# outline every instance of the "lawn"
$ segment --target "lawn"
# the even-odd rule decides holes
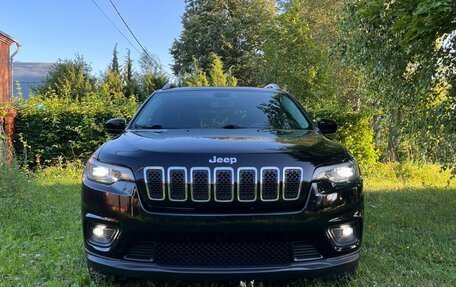
[[[449,188],[440,183],[441,187],[431,186],[423,187],[423,184],[409,184],[405,182],[392,182],[367,179],[365,197],[365,231],[362,255],[357,278],[341,285],[354,286],[456,286],[456,187]],[[56,167],[41,171],[30,180],[28,191],[18,194],[0,194],[0,286],[110,286],[111,284],[99,280],[95,281],[91,279],[85,265],[81,235],[80,216],[80,168],[71,166],[66,168]],[[331,286],[331,284],[318,281],[296,281],[292,282],[255,282],[255,286]],[[202,283],[168,282],[162,286],[238,286],[236,282]],[[125,286],[161,286],[152,282],[138,281],[130,281]]]

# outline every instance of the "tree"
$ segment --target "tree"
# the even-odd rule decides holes
[[[328,74],[327,53],[324,47],[312,38],[311,33],[311,28],[305,16],[306,8],[301,0],[291,0],[283,4],[282,11],[269,26],[262,48],[264,57],[260,71],[263,79],[263,84],[274,82],[285,88],[297,97],[305,105],[311,106],[315,109],[328,108],[329,105],[335,103],[335,95],[328,83]]]
[[[75,60],[60,60],[55,64],[41,87],[34,89],[35,93],[44,96],[50,92],[49,94],[54,94],[58,97],[71,99],[80,100],[87,95],[96,91],[96,80],[91,74],[91,66],[86,62],[82,56],[76,55]]]
[[[165,84],[169,82],[169,79],[163,71],[160,62],[157,57],[148,52],[142,54],[139,60],[140,68],[139,80],[140,84],[140,92],[138,96],[138,102],[140,103],[144,101],[148,96],[156,90],[161,89]]]
[[[103,80],[100,86],[101,90],[101,95],[107,97],[111,99],[115,98],[118,99],[124,97],[124,85],[123,85],[119,69],[118,59],[117,44],[116,44],[113,50],[113,57],[111,63],[107,69],[103,78]]]
[[[113,51],[113,56],[112,61],[110,66],[110,70],[114,72],[115,73],[120,74],[120,70],[118,60],[117,44],[115,44]]]
[[[128,50],[123,70],[122,79],[124,87],[124,93],[126,97],[138,97],[140,93],[139,86],[136,77],[134,73],[133,65],[133,61],[131,58],[130,54],[130,50]]]
[[[176,75],[192,72],[193,66],[193,58],[197,59],[203,70],[207,70],[211,62],[209,55],[213,52],[220,56],[228,68],[232,67],[232,74],[239,79],[242,85],[257,85],[256,70],[256,64],[261,57],[260,47],[266,25],[274,19],[275,7],[274,0],[186,0],[186,9],[182,19],[183,30],[179,38],[175,40],[171,49],[171,53],[175,61],[172,69]]]
[[[456,162],[456,127],[454,119],[456,115],[454,107],[455,87],[454,69],[455,57],[442,43],[446,41],[454,44],[456,24],[454,18],[456,7],[454,0],[407,0],[387,2],[376,0],[352,1],[346,5],[343,26],[343,42],[344,52],[348,60],[362,71],[366,85],[366,96],[370,98],[381,118],[384,133],[388,139],[386,157],[390,160],[400,159],[400,143],[408,143],[409,156],[416,159],[423,159],[439,160],[443,162]],[[419,150],[418,154],[412,150]]]
[[[210,53],[209,57],[211,61],[208,69],[206,73],[199,65],[198,61],[194,57],[192,67],[192,72],[184,74],[182,78],[182,85],[185,86],[237,86],[237,79],[231,73],[230,69],[224,72],[222,59],[214,53]]]

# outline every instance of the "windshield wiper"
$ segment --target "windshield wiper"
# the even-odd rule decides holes
[[[243,129],[244,127],[239,126],[235,124],[229,124],[222,127],[224,129]]]
[[[135,123],[134,128],[145,129],[163,129],[162,125],[157,124],[151,125],[140,125],[136,124]]]

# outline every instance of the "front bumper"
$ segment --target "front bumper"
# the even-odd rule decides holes
[[[286,266],[259,267],[237,268],[187,268],[165,267],[150,263],[139,262],[135,262],[119,259],[107,258],[88,251],[86,253],[88,265],[98,272],[119,276],[132,277],[146,279],[173,280],[177,279],[182,280],[190,280],[194,279],[203,280],[243,280],[247,279],[264,280],[276,280],[308,277],[309,278],[322,277],[332,274],[352,271],[357,265],[360,254],[356,251],[345,255],[332,258],[328,258],[306,262],[296,262]]]
[[[88,265],[99,272],[121,276],[154,279],[216,279],[220,280],[239,279],[262,279],[267,280],[306,277],[320,277],[332,273],[340,273],[351,271],[357,264],[362,236],[363,216],[362,184],[360,183],[349,188],[325,195],[320,193],[324,185],[312,184],[305,206],[299,211],[286,213],[282,212],[259,214],[207,214],[151,213],[144,209],[137,191],[131,196],[125,196],[103,190],[104,187],[84,179],[82,190],[82,209],[84,237]],[[288,264],[210,267],[182,266],[172,266],[148,262],[133,261],[125,259],[126,253],[136,242],[258,242],[266,240],[296,242],[309,242],[317,248],[322,258],[308,261],[293,261]],[[359,240],[355,244],[342,248],[335,246],[328,233],[328,226],[349,223],[354,221],[359,227]],[[99,223],[117,226],[118,233],[110,246],[98,246],[88,241],[87,223]]]

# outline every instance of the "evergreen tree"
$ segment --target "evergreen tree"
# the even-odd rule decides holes
[[[114,47],[113,52],[113,56],[112,61],[110,67],[111,71],[115,73],[120,74],[120,70],[118,60],[117,43]]]
[[[76,55],[75,60],[59,60],[53,67],[42,86],[34,89],[35,94],[39,94],[43,96],[49,93],[61,98],[68,98],[76,100],[81,100],[86,96],[96,91],[96,80],[91,74],[91,66],[86,62],[82,56]]]
[[[130,54],[130,50],[127,51],[127,56],[125,61],[125,65],[124,65],[122,78],[124,86],[124,93],[126,97],[138,97],[139,95],[139,86],[136,78],[134,74],[133,65],[133,61],[131,58]]]
[[[220,57],[214,53],[210,53],[209,57],[211,60],[209,68],[206,72],[201,68],[197,59],[195,57],[193,60],[192,67],[192,71],[189,73],[185,73],[182,78],[182,85],[185,86],[237,86],[237,79],[233,75],[230,68],[225,74],[223,67],[223,63]]]
[[[231,67],[233,75],[237,77],[242,85],[254,85],[258,83],[255,70],[258,62],[261,58],[260,48],[265,27],[274,20],[275,6],[275,0],[186,0],[186,9],[182,19],[183,30],[180,36],[174,43],[171,49],[175,62],[173,69],[176,75],[192,72],[193,56],[197,59],[203,70],[207,70],[211,63],[210,53],[213,52],[222,57],[226,66]]]
[[[220,58],[215,53],[211,53],[209,56],[211,61],[208,72],[209,76],[209,81],[212,87],[213,86],[225,86],[227,85],[227,81],[226,76],[223,71],[223,64]]]
[[[142,54],[139,60],[140,68],[139,83],[140,81],[140,92],[138,95],[138,102],[143,102],[151,94],[156,90],[161,89],[167,82],[168,84],[169,79],[162,70],[159,66],[161,62],[155,56],[148,52],[147,54],[145,53]]]

